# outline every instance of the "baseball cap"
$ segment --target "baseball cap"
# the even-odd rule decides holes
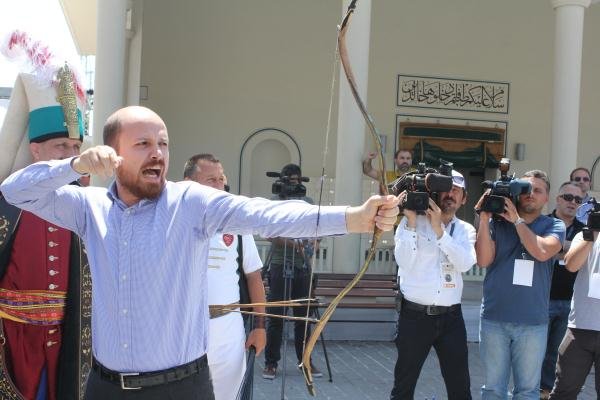
[[[461,188],[466,189],[466,182],[464,177],[461,173],[454,169],[452,171],[452,177],[453,185]]]

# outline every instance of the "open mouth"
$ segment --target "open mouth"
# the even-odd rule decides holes
[[[162,169],[160,168],[154,167],[156,168],[149,168],[142,170],[142,175],[147,178],[156,179],[158,179],[160,177]]]

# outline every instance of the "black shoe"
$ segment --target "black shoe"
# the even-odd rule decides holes
[[[274,380],[276,376],[277,367],[273,366],[265,366],[265,368],[263,370],[262,377],[265,379]]]

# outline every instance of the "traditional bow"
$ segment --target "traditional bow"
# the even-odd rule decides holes
[[[379,155],[379,164],[381,175],[379,180],[380,194],[385,195],[389,194],[387,186],[385,170],[385,164],[382,146],[379,134],[374,124],[373,119],[368,112],[364,103],[360,97],[358,91],[348,57],[348,53],[345,42],[345,37],[349,24],[350,18],[356,7],[357,0],[353,0],[348,7],[347,11],[341,23],[338,28],[338,51],[345,74],[353,95],[362,114],[365,119]],[[366,272],[371,261],[375,254],[377,244],[383,232],[379,228],[375,227],[368,254],[362,266],[351,282],[333,299],[322,315],[305,345],[301,366],[309,393],[314,396],[315,394],[311,369],[311,354],[319,336],[332,316],[337,306],[340,302],[360,280]]]

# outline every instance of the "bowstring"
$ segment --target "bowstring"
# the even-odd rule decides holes
[[[328,113],[325,134],[325,142],[323,151],[319,193],[317,219],[315,227],[315,231],[312,244],[313,252],[311,258],[311,263],[309,285],[307,297],[312,298],[314,271],[316,264],[316,260],[318,237],[317,237],[320,219],[326,173],[326,163],[328,151],[329,135],[330,137],[333,109],[336,81],[336,77],[339,72],[339,48],[336,36],[336,42],[334,55],[334,59],[332,65],[332,72],[329,97]],[[310,315],[311,305],[311,300],[309,300],[307,305],[306,314],[306,320],[304,330],[302,351],[305,353],[308,329],[308,319]],[[323,253],[320,248],[321,254],[321,259],[323,259]]]

